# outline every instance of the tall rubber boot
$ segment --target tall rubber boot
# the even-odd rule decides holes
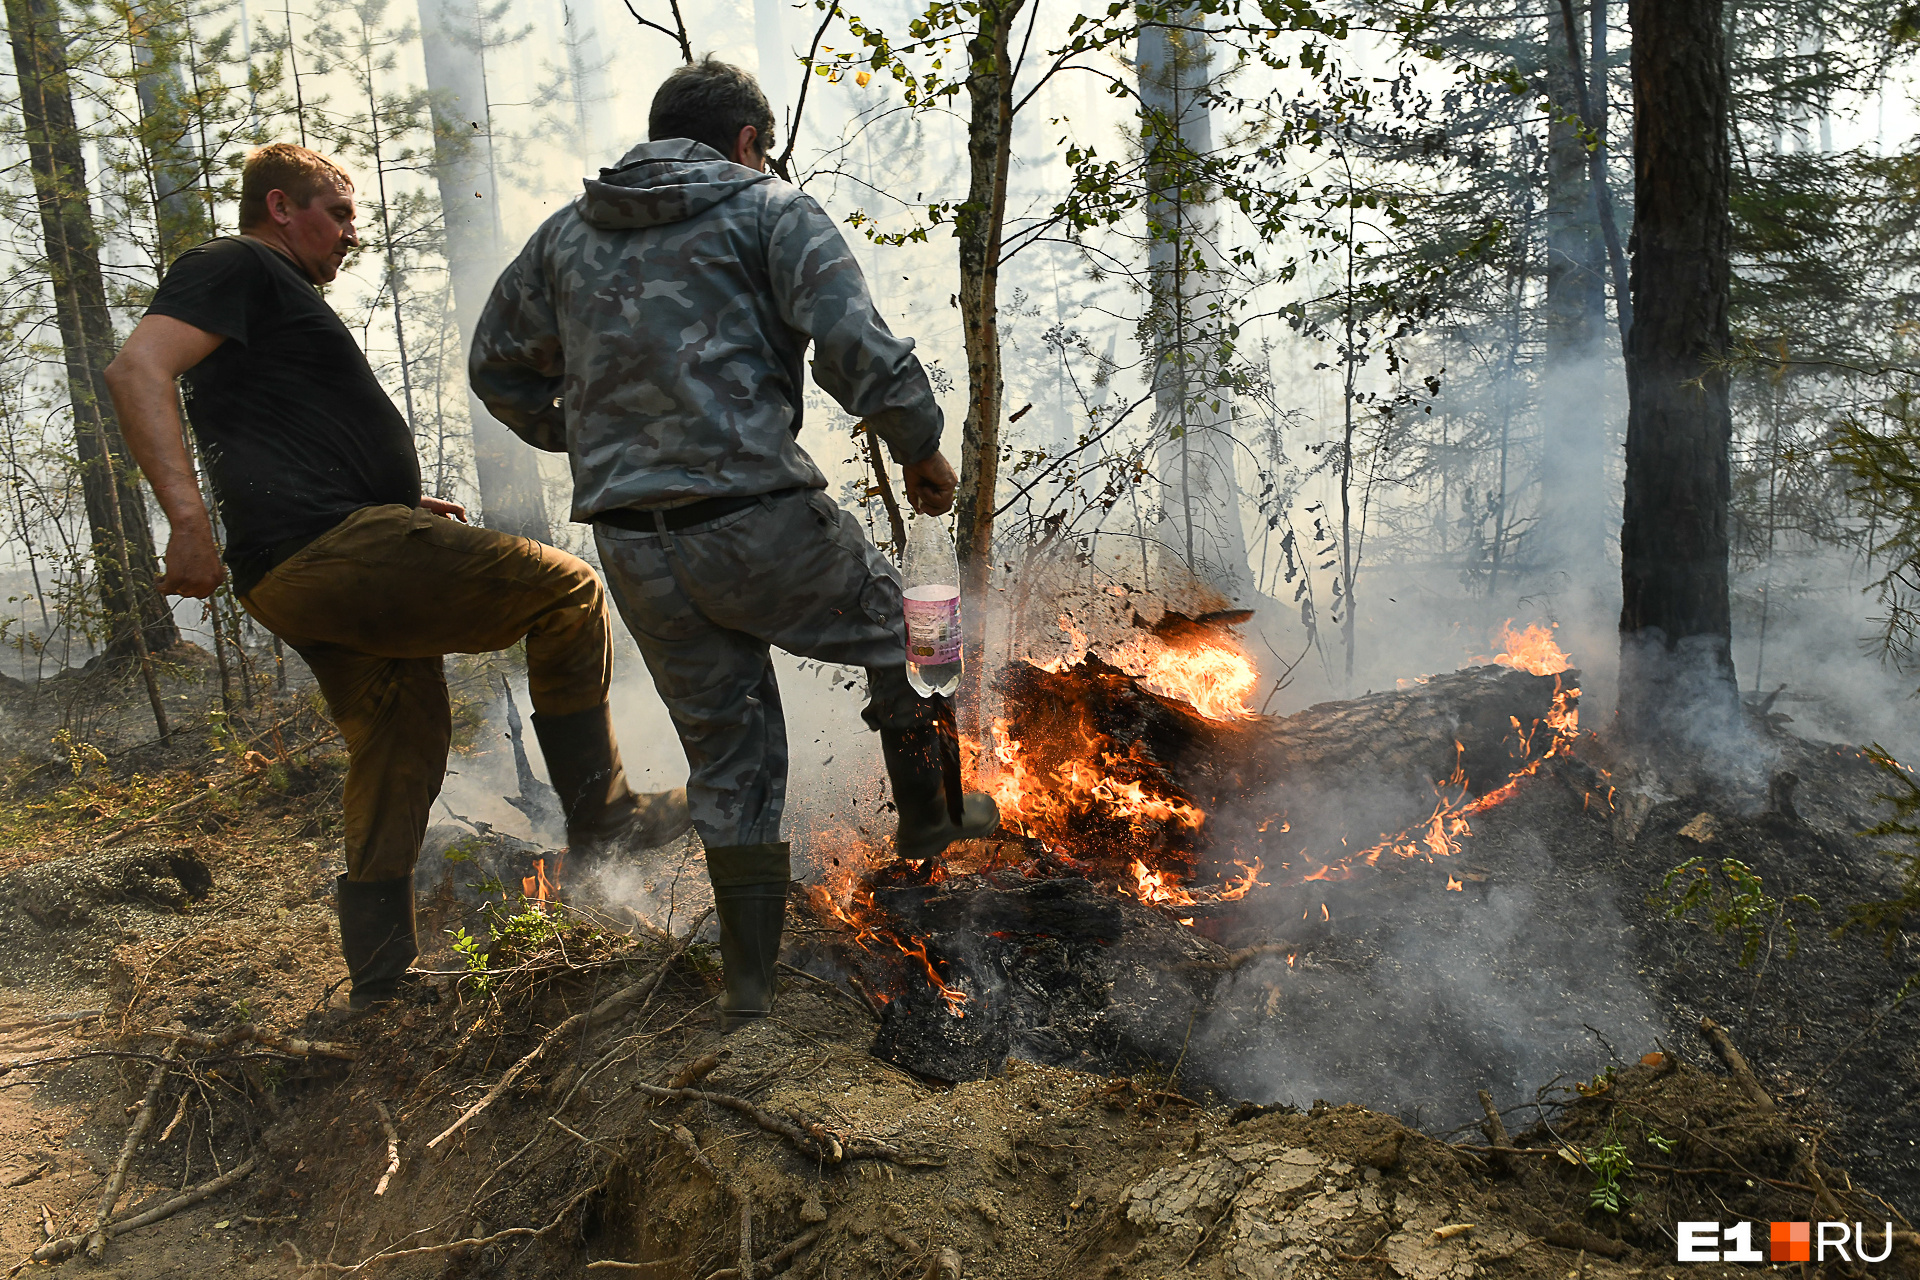
[[[790,874],[788,842],[707,848],[706,856],[719,924],[725,988],[719,1003],[725,1031],[732,1031],[770,1014],[775,987],[775,969],[783,930]]]
[[[879,730],[886,768],[899,818],[896,836],[896,856],[916,863],[939,857],[955,841],[990,836],[999,826],[999,812],[993,798],[981,792],[967,792],[962,795],[958,822],[949,804],[941,729],[935,724],[906,729],[885,727]]]
[[[411,876],[379,881],[355,882],[342,875],[335,882],[343,954],[352,980],[348,1008],[357,1011],[402,996],[401,983],[417,953],[413,884]]]
[[[665,792],[636,794],[628,785],[612,728],[608,704],[560,717],[536,712],[530,717],[563,811],[571,853],[589,858],[653,848],[679,837],[690,828],[691,819],[684,787]]]

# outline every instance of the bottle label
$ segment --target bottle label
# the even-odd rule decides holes
[[[911,588],[904,593],[908,661],[929,666],[955,663],[961,661],[960,600],[958,587],[937,585]]]

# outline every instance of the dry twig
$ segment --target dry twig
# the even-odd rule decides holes
[[[109,1238],[124,1234],[161,1220],[223,1191],[242,1180],[254,1170],[257,1160],[250,1158],[221,1175],[147,1210],[107,1223],[104,1231]],[[52,1239],[35,1250],[29,1259],[34,1262],[51,1262],[60,1260],[76,1252],[87,1240],[91,1232]]]
[[[301,1265],[336,1273],[356,1273],[376,1263],[434,1254],[482,1248],[511,1239],[534,1239],[543,1238],[561,1226],[581,1203],[604,1188],[605,1182],[600,1182],[583,1189],[567,1201],[553,1219],[541,1228],[521,1227],[508,1228],[483,1237],[468,1237],[440,1244],[378,1253],[351,1265],[304,1258],[290,1241],[282,1241],[282,1248],[293,1248]]]
[[[1509,1161],[1501,1152],[1512,1146],[1503,1121],[1489,1091],[1483,1089],[1478,1091],[1477,1097],[1486,1117],[1485,1122],[1481,1127],[1494,1151],[1492,1162],[1497,1169],[1504,1171],[1509,1168]]]
[[[627,1013],[631,1007],[645,1007],[671,967],[704,923],[708,912],[703,912],[686,934],[648,976],[611,994],[586,1011],[572,1015],[550,1030],[532,1050],[512,1065],[488,1091],[426,1145],[431,1151],[459,1131],[490,1106],[529,1068],[576,1029],[592,1029]]]
[[[345,1061],[355,1061],[359,1055],[357,1050],[347,1046],[328,1042],[310,1041],[280,1035],[250,1023],[242,1023],[216,1035],[208,1035],[177,1026],[141,1033],[212,1051],[223,1050],[244,1042],[252,1042],[284,1054],[306,1057],[322,1057]]]
[[[844,1142],[820,1125],[811,1125],[806,1131],[793,1122],[767,1112],[744,1099],[732,1095],[691,1088],[672,1089],[634,1081],[633,1087],[655,1098],[705,1102],[731,1110],[748,1118],[765,1131],[785,1138],[809,1158],[825,1163],[839,1163],[844,1160],[881,1159],[908,1167],[938,1167],[944,1165],[944,1160],[909,1156],[892,1146],[867,1139],[854,1139]]]
[[[376,1107],[382,1129],[387,1140],[388,1162],[373,1192],[376,1197],[383,1196],[393,1176],[399,1171],[401,1163],[398,1135],[390,1114],[383,1102],[376,1101]]]
[[[178,1052],[178,1045],[170,1045],[151,1072],[145,1093],[125,1139],[120,1153],[103,1189],[84,1247],[88,1259],[96,1263],[103,1260],[107,1236],[107,1224],[117,1204],[134,1157],[151,1124],[160,1090]]]
[[[751,1274],[754,1280],[772,1276],[791,1259],[817,1241],[822,1233],[822,1228],[814,1226],[776,1252],[754,1264]],[[707,1280],[741,1280],[749,1274],[736,1267],[722,1269],[710,1274]],[[625,1266],[645,1266],[654,1264],[621,1264]]]

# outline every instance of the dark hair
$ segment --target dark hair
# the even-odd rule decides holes
[[[238,221],[242,231],[268,221],[267,196],[271,190],[280,189],[300,208],[306,208],[315,197],[343,183],[350,190],[353,184],[348,174],[336,163],[317,152],[291,143],[276,143],[260,147],[250,153],[243,166]]]
[[[769,104],[755,78],[742,69],[708,56],[698,62],[682,66],[671,73],[657,90],[649,113],[649,138],[654,141],[681,137],[705,144],[730,159],[735,141],[744,127],[756,127],[762,151],[773,150],[775,121]]]

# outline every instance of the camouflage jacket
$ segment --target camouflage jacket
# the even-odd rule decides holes
[[[477,326],[468,364],[471,386],[490,411],[522,439],[543,450],[568,452],[574,481],[573,520],[620,508],[669,506],[712,496],[752,495],[796,487],[825,488],[825,477],[796,440],[802,419],[803,359],[812,341],[814,379],[850,413],[871,422],[899,463],[922,461],[937,449],[944,419],[910,340],[894,336],[877,313],[854,255],[823,208],[796,187],[726,160],[701,143],[669,139],[637,146],[568,207],[547,218],[498,281]]]

